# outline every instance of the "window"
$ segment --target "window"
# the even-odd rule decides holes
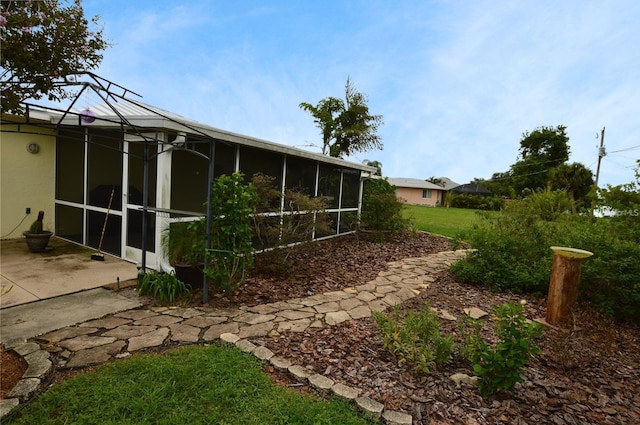
[[[432,195],[432,189],[423,189],[422,194],[422,198],[425,199],[431,199]]]

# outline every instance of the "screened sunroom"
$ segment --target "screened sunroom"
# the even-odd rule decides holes
[[[56,136],[55,199],[55,235],[155,269],[163,269],[161,242],[162,234],[172,223],[200,218],[205,215],[209,184],[212,178],[239,171],[249,180],[258,173],[270,177],[282,197],[260,213],[282,223],[287,214],[285,193],[291,188],[312,198],[321,198],[325,201],[323,213],[329,225],[315,231],[311,238],[318,239],[352,232],[360,211],[363,179],[374,169],[367,166],[213,128],[138,102],[125,105],[95,105],[80,111],[73,111],[59,120]]]

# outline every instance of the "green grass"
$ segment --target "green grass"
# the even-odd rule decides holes
[[[20,424],[258,424],[363,424],[372,423],[347,403],[337,400],[328,401],[302,395],[284,387],[275,386],[261,367],[261,362],[233,347],[215,344],[210,346],[192,346],[175,349],[163,354],[136,355],[128,360],[114,362],[103,366],[92,372],[76,376],[50,389],[32,403],[20,408],[13,423]]]
[[[456,208],[434,207],[411,205],[405,205],[403,208],[403,217],[412,217],[417,230],[425,231],[450,237],[454,237],[462,230],[470,228],[478,219],[477,210]]]

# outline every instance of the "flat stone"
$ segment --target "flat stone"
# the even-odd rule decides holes
[[[235,308],[225,308],[221,309],[217,309],[210,311],[206,312],[205,316],[212,317],[222,317],[220,316],[229,317],[235,317],[243,313],[243,311],[239,309]]]
[[[134,337],[143,335],[157,329],[157,326],[145,326],[125,325],[121,326],[106,332],[102,336],[113,337],[120,339],[128,339]]]
[[[226,323],[218,325],[213,325],[207,330],[203,336],[204,341],[211,341],[219,338],[223,334],[228,333],[237,334],[239,331],[238,323],[232,322],[230,323]]]
[[[235,344],[240,350],[247,353],[251,353],[257,348],[256,345],[245,339],[239,339]]]
[[[325,319],[326,323],[329,325],[335,325],[346,321],[351,320],[351,316],[345,311],[338,311],[336,312],[330,312],[326,314]]]
[[[446,310],[442,309],[443,310],[438,310],[438,315],[442,318],[446,320],[452,321],[456,321],[457,319],[457,317]]]
[[[37,378],[25,378],[20,380],[8,395],[8,398],[17,398],[23,401],[29,399],[32,394],[37,390],[40,384],[41,380]]]
[[[355,399],[356,403],[363,411],[366,415],[372,418],[376,419],[380,418],[380,417],[385,406],[368,397],[359,397]]]
[[[98,328],[111,329],[131,322],[131,319],[127,319],[119,317],[110,316],[104,318],[93,320],[79,324],[78,327],[91,327]]]
[[[313,308],[319,313],[323,313],[335,312],[341,309],[338,303],[334,301],[330,301],[322,304],[317,305]]]
[[[385,410],[382,414],[383,419],[385,420],[386,424],[391,425],[412,425],[413,419],[411,415],[401,412],[389,410]]]
[[[171,334],[170,340],[176,342],[196,342],[199,340],[199,336],[201,329],[197,327],[186,325],[180,323],[170,324],[169,327]]]
[[[386,294],[391,293],[396,291],[396,288],[392,285],[380,285],[376,287],[375,292],[382,294]]]
[[[378,312],[383,312],[390,306],[380,300],[376,300],[369,302],[368,305],[371,311],[373,312],[377,311]]]
[[[388,293],[381,301],[389,306],[394,306],[402,303],[402,299],[393,293]]]
[[[358,291],[354,288],[350,287],[352,288],[347,288],[343,289],[343,292],[347,293],[352,295],[357,294]]]
[[[49,358],[49,353],[46,351],[40,350],[23,357],[28,364],[28,368],[23,375],[23,378],[40,378],[51,370],[52,366],[52,363]]]
[[[243,327],[239,330],[238,334],[240,338],[245,338],[266,336],[274,327],[274,323],[270,322],[265,322],[267,323],[262,323]]]
[[[180,308],[173,310],[168,310],[162,313],[168,315],[180,317],[184,319],[187,319],[199,316],[201,316],[206,312],[193,308]]]
[[[342,299],[350,297],[350,294],[343,292],[345,291],[339,290],[341,291],[332,291],[324,293],[321,295],[328,297],[334,297],[337,299]]]
[[[198,317],[193,317],[185,320],[181,323],[185,325],[197,327],[201,329],[214,325],[217,325],[228,321],[228,317],[224,316],[196,316]]]
[[[254,325],[263,323],[268,322],[276,318],[275,316],[270,314],[259,314],[247,312],[237,316],[232,320],[239,322],[245,323],[250,325]]]
[[[258,314],[265,315],[274,313],[279,311],[282,310],[272,304],[263,304],[261,305],[254,306],[248,308],[247,311]]]
[[[407,288],[401,288],[394,294],[403,301],[405,301],[409,299],[414,298],[416,295],[411,289]]]
[[[157,315],[159,316],[145,318],[140,320],[136,320],[133,325],[146,326],[152,326],[163,327],[179,322],[183,320],[181,317],[177,317],[168,315]]]
[[[476,307],[473,307],[469,308],[464,308],[464,312],[472,318],[474,319],[478,319],[484,317],[488,315],[488,313]]]
[[[320,320],[315,320],[315,321],[311,323],[309,327],[317,329],[319,329],[324,327],[324,323]]]
[[[17,398],[6,398],[8,399],[4,399],[0,400],[0,419],[1,419],[5,416],[15,407],[19,405],[19,399]]]
[[[276,316],[283,317],[287,319],[288,320],[296,320],[303,319],[311,317],[313,317],[315,313],[313,312],[302,311],[296,310],[287,310],[276,313]]]
[[[67,364],[68,367],[83,367],[103,363],[108,361],[122,350],[127,342],[120,340],[113,342],[113,343],[90,349],[82,350],[75,353],[73,355]]]
[[[270,360],[274,355],[274,353],[266,347],[262,346],[259,346],[254,350],[252,354],[258,358],[258,359],[266,361]]]
[[[369,283],[363,285],[359,285],[354,288],[358,291],[358,293],[365,291],[367,292],[371,292],[375,291],[376,286],[373,282],[369,282]]]
[[[161,328],[154,331],[145,334],[140,336],[133,337],[128,340],[128,351],[135,351],[146,348],[155,347],[162,345],[169,334],[169,328]]]
[[[306,330],[309,326],[312,320],[309,319],[302,319],[298,320],[281,322],[278,324],[278,328],[277,330],[279,333],[287,331],[294,332],[302,332]]]
[[[227,343],[234,344],[240,339],[237,335],[230,333],[224,333],[220,335],[220,340]]]
[[[90,336],[82,335],[77,337],[60,342],[59,345],[72,351],[79,351],[85,349],[93,348],[99,346],[108,344],[113,342],[117,339],[113,337]]]
[[[322,375],[318,374],[314,374],[308,377],[309,384],[314,388],[321,391],[329,391],[334,384],[334,381]]]
[[[289,373],[290,373],[297,379],[301,381],[307,380],[310,375],[307,370],[303,367],[299,365],[293,365],[288,368]]]
[[[293,364],[288,360],[284,358],[278,356],[274,356],[269,359],[269,360],[272,366],[276,369],[281,371],[285,371],[289,369],[289,367]]]
[[[354,297],[352,298],[346,299],[339,302],[340,308],[341,310],[345,310],[348,311],[353,309],[359,306],[363,305],[363,301],[360,300]]]
[[[349,386],[347,386],[341,383],[337,383],[331,387],[331,391],[338,397],[344,400],[348,401],[355,400],[359,396],[360,390],[354,388]]]
[[[95,332],[99,329],[92,327],[87,328],[77,327],[68,327],[44,335],[37,338],[44,341],[46,341],[49,343],[57,343],[63,340],[68,339],[74,338],[78,336],[90,334]]]
[[[24,342],[26,343],[21,343],[16,345],[10,348],[13,350],[17,353],[22,356],[25,356],[32,353],[40,350],[40,345],[36,343],[32,342]]]
[[[353,319],[360,319],[364,318],[369,317],[372,315],[371,309],[367,306],[364,305],[357,307],[354,309],[348,311],[348,313],[351,317]]]
[[[135,321],[140,320],[151,317],[157,316],[160,314],[147,310],[130,310],[117,313],[113,315],[116,317],[127,318]]]
[[[363,291],[358,293],[357,298],[365,302],[369,302],[376,299],[378,298],[372,293],[367,291]]]

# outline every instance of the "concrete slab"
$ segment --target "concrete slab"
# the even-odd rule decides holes
[[[25,241],[21,239],[5,240],[1,241],[0,260],[0,268],[1,284],[13,287],[10,292],[0,298],[0,307],[4,308],[49,298],[115,283],[135,279],[137,275],[136,265],[116,257],[104,254],[105,261],[96,261],[91,259],[91,254],[96,251],[61,239],[53,237],[46,252],[40,253],[32,253],[27,249]]]
[[[109,290],[98,288],[63,296],[7,308],[0,309],[0,341],[4,343],[25,340],[54,330],[59,329],[89,320],[96,319],[112,313],[141,306],[139,301],[127,298]]]

